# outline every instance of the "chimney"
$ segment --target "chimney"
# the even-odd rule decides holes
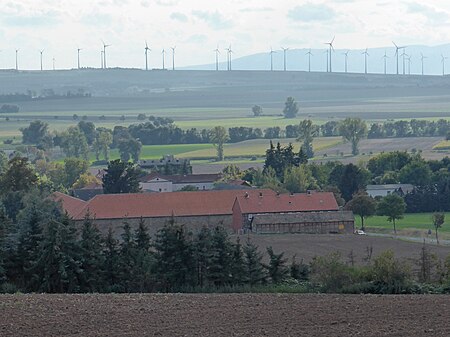
[[[263,193],[261,191],[259,194],[260,199],[261,198],[263,197]]]
[[[244,196],[247,200],[249,197],[249,195],[246,191]]]

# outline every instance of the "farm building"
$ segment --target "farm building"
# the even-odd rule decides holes
[[[390,194],[394,193],[403,196],[407,194],[412,192],[414,189],[414,185],[410,184],[386,184],[384,185],[367,185],[366,190],[369,196],[373,197],[374,198],[378,196],[379,197],[384,197]]]
[[[190,166],[190,160],[188,159],[184,159],[176,158],[172,155],[167,155],[163,157],[163,158],[155,160],[139,160],[138,165],[142,168],[148,169],[164,167],[168,165],[171,166],[176,166],[180,167],[185,166],[187,167]]]
[[[143,191],[160,192],[170,192],[179,191],[188,185],[196,188],[199,190],[210,190],[214,188],[215,182],[221,179],[221,174],[199,174],[177,175],[165,175],[158,173],[152,173],[141,179],[140,186]]]
[[[233,206],[233,228],[235,232],[272,233],[315,233],[319,234],[336,233],[353,233],[354,229],[354,218],[352,212],[340,210],[332,192],[309,192],[301,194],[283,194],[261,195],[256,196],[248,194],[241,195],[237,197]]]
[[[54,194],[55,200],[60,201],[64,210],[78,223],[82,222],[88,212],[94,219],[101,232],[106,234],[110,226],[118,236],[125,220],[133,227],[137,227],[141,217],[145,222],[152,236],[169,221],[173,219],[178,223],[185,225],[191,230],[196,231],[205,226],[213,227],[222,225],[232,232],[232,210],[233,204],[237,197],[245,193],[255,198],[260,195],[268,196],[277,194],[271,190],[259,189],[261,190],[233,190],[156,193],[116,194],[108,194],[98,195],[87,202],[59,193]]]

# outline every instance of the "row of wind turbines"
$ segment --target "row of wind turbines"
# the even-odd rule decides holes
[[[395,48],[396,68],[396,74],[400,75],[399,57],[402,57],[402,71],[403,75],[411,75],[411,61],[412,55],[408,55],[406,52],[407,46],[399,46],[394,42],[392,42]],[[333,43],[334,45],[335,37],[330,42],[324,43],[330,47],[325,50],[326,58],[326,72],[333,72],[332,64],[332,56],[335,51]],[[367,48],[360,54],[364,55],[364,73],[368,74],[368,59],[370,55]],[[283,54],[283,70],[287,71],[287,52],[289,48],[280,47]],[[348,73],[348,58],[350,51],[348,50],[341,54],[345,56],[344,61],[344,72]],[[310,50],[305,54],[308,58],[308,71],[311,72],[311,57],[315,55]],[[270,58],[270,70],[273,71],[273,54],[278,53],[271,48],[269,52]],[[384,62],[384,74],[387,74],[387,61],[388,57],[386,50],[382,58]],[[421,73],[423,76],[425,72],[424,65],[424,60],[428,58],[421,53]],[[445,62],[448,58],[441,54],[442,71],[442,75],[445,75]]]
[[[396,74],[400,75],[400,57],[402,60],[402,75],[411,74],[411,60],[412,56],[406,53],[407,46],[399,46],[394,42],[392,42],[395,48],[396,68]],[[326,56],[326,71],[332,73],[333,71],[333,53],[335,53],[334,45],[335,37],[330,42],[323,43],[328,46],[324,53]],[[107,44],[102,40],[102,47],[100,53],[100,65],[101,69],[107,69],[107,48],[113,45]],[[225,49],[227,58],[227,70],[232,71],[232,58],[233,52],[231,45]],[[220,57],[221,53],[218,45],[213,51],[215,54],[215,70],[219,72]],[[145,55],[145,70],[149,70],[149,66],[148,57],[151,50],[146,40],[144,49]],[[368,61],[370,56],[368,47],[362,54],[364,57],[364,73],[368,74]],[[280,47],[283,54],[283,70],[287,72],[287,53],[291,48]],[[270,58],[270,71],[274,71],[273,55],[277,53],[272,47],[269,52]],[[163,48],[161,52],[162,60],[162,69],[166,71],[166,57],[167,51]],[[175,56],[176,46],[170,48],[171,52],[172,70],[175,70]],[[311,59],[314,55],[310,49],[306,54],[308,61],[308,72],[311,72]],[[348,58],[350,50],[345,51],[347,52],[342,53],[345,57],[344,65],[345,73],[348,73]],[[386,50],[382,58],[384,61],[384,74],[387,74],[387,61],[389,57]],[[83,48],[77,48],[77,68],[81,69],[80,55]],[[445,63],[448,58],[441,54],[442,71],[442,75],[445,75]],[[19,70],[18,56],[20,49],[15,49],[15,69]],[[40,70],[43,71],[43,61],[44,49],[39,50],[40,58]],[[421,74],[424,75],[424,60],[428,58],[421,53]],[[53,70],[56,70],[55,64],[56,60],[53,56]]]

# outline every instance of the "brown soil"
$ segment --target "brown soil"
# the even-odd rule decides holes
[[[250,294],[190,295],[184,294],[153,294],[149,295],[0,295],[0,336],[224,336],[409,336],[450,336],[448,320],[450,309],[450,296],[374,296],[352,295],[296,295]]]
[[[367,251],[372,249],[372,258],[387,250],[392,250],[396,257],[406,260],[413,265],[419,258],[423,244],[418,242],[402,241],[402,240],[383,237],[362,236],[356,235],[314,235],[298,234],[288,235],[281,234],[277,235],[250,235],[252,242],[259,246],[261,251],[265,251],[266,247],[272,246],[276,253],[284,252],[286,257],[290,258],[295,254],[297,261],[303,259],[306,263],[316,256],[321,256],[335,252],[340,252],[344,262],[350,259],[349,255],[353,255],[354,264],[364,264],[368,255]],[[426,244],[430,251],[442,259],[450,255],[450,246],[439,246]],[[240,236],[241,243],[245,242],[247,236]]]

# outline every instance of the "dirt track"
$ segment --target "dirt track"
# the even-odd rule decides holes
[[[208,295],[154,294],[152,295],[5,295],[0,297],[0,336],[210,336],[409,336],[450,336],[448,320],[450,309],[450,296],[420,296],[302,295],[250,294]]]

